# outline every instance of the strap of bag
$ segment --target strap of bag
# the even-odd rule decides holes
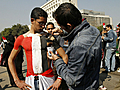
[[[76,77],[74,83],[75,86],[77,86],[75,83],[79,74],[81,71],[81,70],[87,59],[87,57],[89,53],[89,51],[95,43],[98,38],[100,35],[99,33],[96,38],[92,44],[88,49],[84,59],[82,65],[80,67]]]

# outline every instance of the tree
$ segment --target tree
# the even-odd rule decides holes
[[[103,25],[100,26],[96,28],[101,32],[102,32],[103,28]]]
[[[28,30],[29,32],[29,29],[27,25],[23,25],[21,29],[18,34],[19,35],[20,35],[27,32]]]
[[[1,36],[5,36],[5,37],[9,35],[12,31],[12,29],[10,28],[5,28],[4,31],[1,32]]]
[[[2,38],[2,36],[6,37],[10,34],[15,35],[20,35],[27,32],[28,30],[29,32],[29,29],[27,25],[26,25],[16,24],[18,25],[14,25],[10,28],[6,28],[0,33]]]

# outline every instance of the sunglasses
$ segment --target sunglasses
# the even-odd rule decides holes
[[[38,25],[43,25],[43,26],[47,23],[41,22],[36,21],[40,24]]]
[[[51,30],[55,28],[48,28],[47,30],[50,30],[51,29]]]

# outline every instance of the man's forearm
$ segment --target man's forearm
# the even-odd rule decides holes
[[[14,61],[12,61],[9,57],[8,62],[9,68],[15,82],[18,80],[20,79],[18,78],[15,66]]]
[[[8,64],[9,68],[14,80],[15,81],[19,80],[16,70],[14,62],[14,60],[16,57],[17,53],[16,52],[18,51],[13,49],[8,59]]]
[[[65,64],[63,60],[59,58],[56,62],[55,60],[55,65],[57,72],[57,74],[63,78],[69,85],[73,85],[74,81],[74,78],[69,77],[71,76],[70,72],[69,75],[67,69],[68,71],[67,67],[68,69],[67,64]],[[73,76],[72,75],[72,77],[73,77]]]

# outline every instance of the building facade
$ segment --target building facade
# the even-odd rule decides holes
[[[104,12],[101,12],[89,10],[84,9],[79,11],[81,12],[83,18],[86,18],[87,20],[90,24],[91,25],[97,27],[103,25],[104,22],[107,26],[107,24],[111,24],[112,26],[112,18],[107,15],[106,16]]]
[[[111,24],[112,26],[112,18],[106,15],[105,14],[104,12],[100,12],[89,10],[84,9],[79,11],[81,12],[83,18],[86,18],[87,20],[90,24],[91,25],[97,27],[103,24],[103,23],[107,24]],[[53,12],[58,8],[60,4],[67,2],[74,4],[78,9],[77,2],[77,0],[48,0],[45,4],[40,7],[45,10],[48,14],[48,18],[47,22],[52,22],[56,25],[54,26],[58,26],[56,22],[52,16]]]

